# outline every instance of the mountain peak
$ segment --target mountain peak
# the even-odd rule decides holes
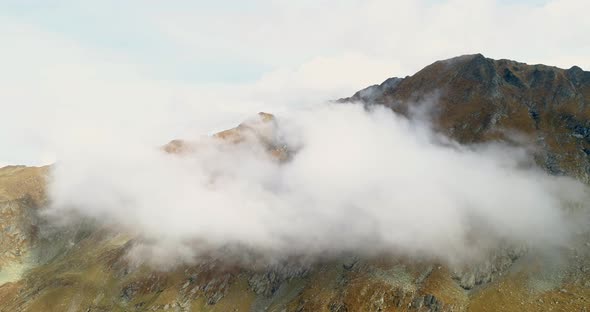
[[[590,92],[590,73],[576,66],[567,70],[542,64],[533,65],[505,59],[495,60],[478,53],[460,56],[432,63],[413,75],[405,78],[390,78],[380,85],[371,86],[356,93],[351,97],[338,100],[341,102],[361,102],[367,105],[384,105],[399,113],[408,115],[412,106],[425,102],[432,103],[434,128],[463,143],[476,143],[491,140],[509,140],[507,133],[519,133],[531,138],[544,153],[539,156],[547,169],[554,174],[590,175]]]

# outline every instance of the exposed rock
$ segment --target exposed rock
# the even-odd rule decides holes
[[[514,247],[510,248],[501,248],[496,250],[481,262],[467,266],[453,272],[453,278],[456,279],[461,287],[468,290],[473,288],[477,285],[481,285],[491,282],[500,275],[510,268],[514,261],[525,253],[526,249],[522,247]]]
[[[279,287],[282,281],[278,274],[272,271],[269,272],[253,274],[251,278],[248,281],[249,285],[255,293],[263,296],[268,297],[272,296]]]

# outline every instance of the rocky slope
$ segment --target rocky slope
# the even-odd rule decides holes
[[[493,251],[485,261],[461,268],[452,268],[436,262],[415,262],[400,256],[386,255],[366,259],[348,255],[307,265],[287,261],[264,267],[246,267],[213,259],[164,271],[145,265],[134,264],[126,255],[137,239],[124,233],[116,233],[93,224],[83,223],[64,229],[51,229],[39,216],[45,201],[45,177],[49,168],[5,167],[0,169],[0,275],[0,311],[341,311],[585,311],[590,305],[590,235],[579,232],[578,242],[570,247],[551,251],[561,255],[560,261],[547,261],[547,256],[515,247]],[[553,174],[570,174],[587,181],[589,172],[590,126],[587,104],[590,100],[590,74],[575,67],[567,70],[540,65],[533,66],[505,60],[495,61],[478,54],[434,63],[411,77],[389,79],[380,85],[369,87],[342,101],[358,101],[368,105],[385,105],[403,114],[415,114],[415,107],[432,104],[428,111],[439,130],[464,143],[474,143],[492,140],[508,140],[516,143],[529,142],[536,147],[538,162]],[[269,133],[275,120],[272,115],[262,113],[253,119],[213,137],[231,144],[247,141],[261,143],[276,161],[289,161],[288,147],[274,141]],[[175,140],[163,147],[167,153],[181,153],[200,148],[187,141]]]

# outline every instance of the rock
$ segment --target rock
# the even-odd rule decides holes
[[[343,268],[346,270],[351,270],[359,260],[358,257],[350,256],[352,257],[346,257],[343,263]]]
[[[213,296],[208,297],[207,302],[207,304],[212,305],[213,305],[219,302],[224,296],[225,295],[221,292],[217,292],[212,295]]]
[[[262,295],[268,297],[272,296],[276,290],[280,287],[282,280],[279,275],[272,271],[269,272],[253,274],[251,278],[249,279],[248,283],[253,291],[257,294]]]

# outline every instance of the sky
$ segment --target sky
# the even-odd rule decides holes
[[[116,138],[157,146],[177,137],[192,137],[230,127],[261,110],[279,114],[295,108],[313,106],[318,102],[351,95],[355,91],[393,76],[409,76],[434,61],[463,54],[480,53],[492,58],[506,58],[529,63],[541,63],[566,68],[576,65],[590,70],[590,21],[587,17],[590,6],[588,0],[500,1],[487,0],[311,1],[164,1],[146,0],[64,1],[0,0],[0,98],[3,120],[0,124],[0,166],[12,164],[43,165],[58,161],[61,155],[85,144],[100,144]]]

